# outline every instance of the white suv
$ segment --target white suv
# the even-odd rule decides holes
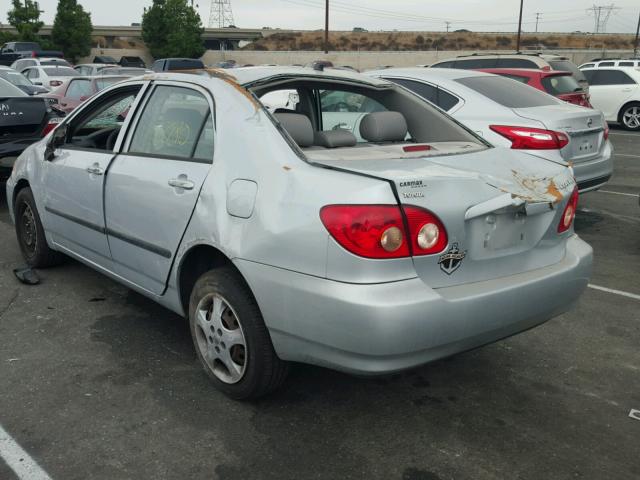
[[[594,61],[590,62],[580,65],[580,69],[592,68],[613,67],[640,67],[640,59],[608,59],[606,60]]]
[[[594,108],[601,110],[608,122],[617,122],[624,128],[629,130],[640,131],[640,69],[629,67],[600,67],[582,70],[591,86],[590,91],[591,96],[590,101]]]

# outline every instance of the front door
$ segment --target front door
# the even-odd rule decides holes
[[[45,222],[55,244],[92,262],[110,269],[111,256],[105,233],[103,199],[105,175],[114,156],[114,149],[120,130],[126,122],[126,117],[143,85],[139,84],[116,90],[99,98],[69,122],[64,144],[54,152],[54,157],[45,163],[44,170],[46,190],[45,195]]]
[[[105,188],[105,213],[108,238],[116,273],[153,294],[161,294],[164,290],[174,257],[198,199],[201,187],[208,173],[213,160],[214,130],[212,113],[213,103],[206,92],[196,87],[186,87],[176,82],[163,82],[156,84],[144,108],[137,117],[132,135],[127,141],[123,152],[116,157],[109,170]]]

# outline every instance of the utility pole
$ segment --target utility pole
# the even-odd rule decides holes
[[[520,51],[521,35],[522,24],[523,6],[523,1],[525,0],[520,0],[520,9],[518,27],[517,41],[516,50],[519,54]]]
[[[592,13],[594,17],[594,34],[605,33],[607,24],[611,14],[620,9],[619,7],[615,7],[615,4],[605,5],[594,5],[586,11],[590,14]]]
[[[538,26],[539,20],[541,14],[542,13],[538,12],[536,14],[536,22],[535,31],[537,34],[538,30]]]
[[[445,22],[446,26],[446,31],[448,34],[450,30],[451,22],[447,21]]]
[[[640,13],[639,15],[637,27],[634,44],[634,57],[638,56],[639,41],[640,27]]]
[[[325,25],[324,46],[324,53],[326,54],[328,53],[329,33],[329,0],[326,0],[325,4]]]

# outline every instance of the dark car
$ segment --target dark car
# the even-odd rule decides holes
[[[99,55],[101,56],[95,56],[92,63],[112,64],[116,64],[118,63],[113,57],[104,55]]]
[[[4,180],[9,177],[15,160],[28,146],[42,138],[54,125],[58,117],[48,105],[45,99],[37,96],[30,96],[7,81],[0,78],[0,180]]]
[[[156,72],[166,71],[183,70],[204,69],[205,67],[202,61],[198,59],[180,58],[167,58],[165,59],[160,59],[155,61],[152,66],[152,70]]]
[[[137,56],[122,56],[118,64],[123,67],[129,67],[146,68],[146,65],[143,59]]]
[[[42,86],[35,85],[22,74],[8,67],[0,66],[0,78],[4,79],[29,95],[34,95],[48,92],[48,90]]]
[[[24,58],[29,58],[52,57],[63,58],[63,52],[59,51],[48,51],[42,50],[39,44],[34,42],[7,42],[0,49],[0,65],[8,66],[12,64],[17,60]]]

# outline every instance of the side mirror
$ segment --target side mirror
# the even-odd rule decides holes
[[[52,135],[47,144],[45,151],[45,160],[50,161],[55,158],[55,153],[56,149],[63,145],[66,139],[68,130],[66,125],[59,125],[54,131]]]

